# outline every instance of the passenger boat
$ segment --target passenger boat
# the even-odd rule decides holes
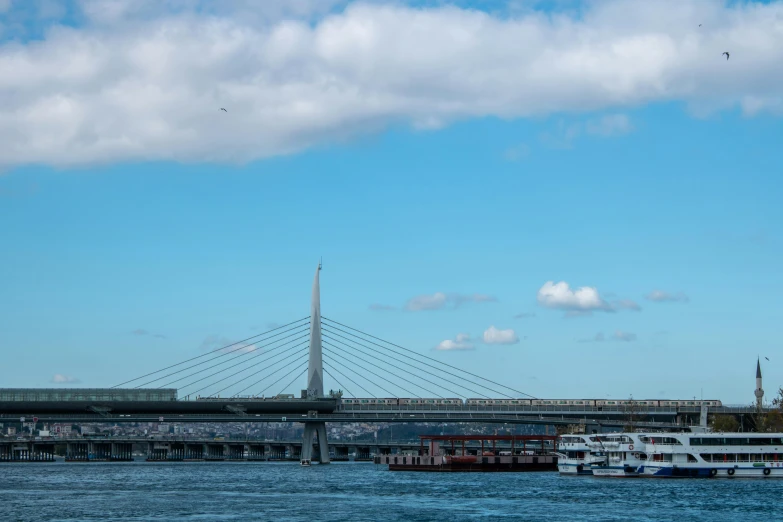
[[[591,464],[598,464],[604,461],[605,457],[592,453],[589,445],[591,439],[595,440],[598,436],[578,435],[565,435],[560,437],[558,456],[558,470],[561,475],[593,475]]]
[[[642,475],[646,477],[687,477],[716,478],[783,478],[783,434],[779,433],[675,433],[657,434],[649,433],[639,437],[645,446],[646,460],[642,468]]]
[[[309,459],[303,459],[302,461],[301,459],[300,465],[303,467],[310,467],[311,465],[311,460]]]
[[[640,439],[643,434],[633,433],[619,433],[592,437],[588,445],[591,450],[591,454],[597,458],[596,462],[591,463],[592,474],[597,477],[640,477],[640,468],[644,465],[647,457],[644,452],[644,444]]]

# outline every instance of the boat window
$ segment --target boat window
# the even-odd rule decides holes
[[[688,454],[688,461],[689,463],[693,463],[698,462],[698,460],[694,455],[690,454]]]

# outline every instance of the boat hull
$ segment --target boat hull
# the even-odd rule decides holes
[[[696,466],[645,466],[642,472],[642,476],[654,478],[783,478],[783,467],[777,465],[781,463],[774,463],[774,465],[764,466],[716,466],[712,467]]]

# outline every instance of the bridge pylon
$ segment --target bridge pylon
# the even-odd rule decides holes
[[[308,399],[324,398],[323,383],[322,342],[321,335],[320,294],[319,276],[322,266],[320,261],[314,279],[312,291],[311,307],[310,340],[308,371],[308,378],[306,394]],[[320,464],[329,464],[330,460],[325,421],[305,421],[301,457],[301,462],[310,464],[313,446],[316,436],[319,444],[320,458]]]

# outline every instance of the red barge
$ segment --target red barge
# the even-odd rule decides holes
[[[377,455],[373,461],[377,464],[388,465],[391,471],[464,472],[532,472],[557,471],[558,458],[556,454],[558,437],[553,435],[421,435],[420,440],[420,447],[417,455]]]

